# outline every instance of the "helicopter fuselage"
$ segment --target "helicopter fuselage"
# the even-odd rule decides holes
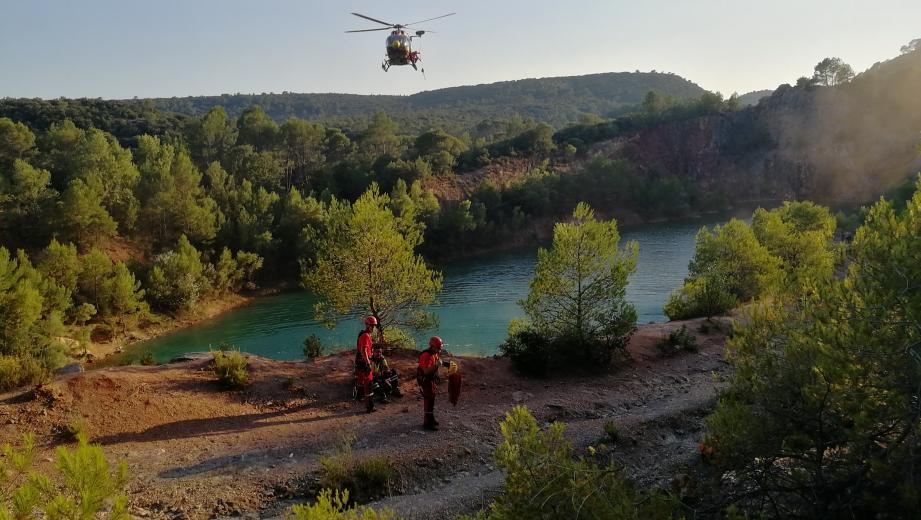
[[[407,35],[401,30],[391,32],[386,41],[386,59],[381,67],[386,71],[392,66],[399,66],[410,65],[417,70],[417,64],[421,59],[420,52],[412,50],[412,36]]]

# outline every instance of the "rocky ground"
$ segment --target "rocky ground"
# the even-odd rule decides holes
[[[115,367],[60,377],[48,386],[0,395],[0,441],[17,443],[24,433],[34,434],[41,451],[38,464],[50,467],[55,447],[69,442],[63,432],[68,424],[83,418],[93,442],[102,444],[111,461],[124,460],[129,466],[132,510],[136,516],[158,518],[279,517],[290,504],[309,499],[316,491],[319,460],[347,436],[354,436],[356,456],[387,455],[399,475],[398,481],[375,506],[391,508],[407,518],[448,518],[483,507],[502,487],[502,476],[492,463],[491,454],[499,438],[498,423],[514,404],[526,405],[541,422],[565,421],[568,435],[577,447],[596,446],[604,439],[603,424],[612,420],[621,432],[620,440],[609,449],[610,456],[642,485],[668,485],[686,464],[695,462],[704,420],[730,368],[724,359],[724,334],[698,332],[700,320],[641,326],[629,344],[629,361],[610,375],[535,380],[517,376],[506,359],[457,357],[466,381],[458,407],[451,407],[442,394],[435,405],[442,429],[434,433],[421,431],[421,402],[412,379],[416,357],[412,352],[391,355],[391,362],[404,377],[405,396],[369,415],[348,398],[353,360],[350,354],[325,357],[312,362],[280,362],[250,356],[250,385],[243,391],[225,391],[215,382],[209,356],[156,367]],[[666,333],[685,324],[698,335],[699,351],[663,355],[655,346]]]

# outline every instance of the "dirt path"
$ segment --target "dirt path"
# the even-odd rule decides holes
[[[272,361],[254,357],[250,359],[251,385],[243,392],[225,392],[215,384],[207,359],[155,367],[115,367],[60,378],[40,392],[19,392],[0,396],[0,441],[15,442],[24,433],[33,432],[43,453],[40,462],[50,466],[52,448],[65,442],[59,431],[76,417],[84,417],[93,441],[102,444],[111,460],[126,460],[131,477],[132,509],[137,516],[163,518],[208,518],[216,516],[277,517],[289,503],[305,500],[315,489],[318,460],[345,435],[354,435],[356,455],[383,454],[391,458],[401,478],[398,486],[378,506],[392,508],[408,518],[444,518],[478,509],[501,489],[502,477],[492,464],[491,454],[499,438],[498,423],[515,404],[527,405],[540,421],[565,420],[568,434],[578,447],[598,443],[604,422],[613,419],[623,434],[612,455],[641,483],[668,483],[676,466],[693,458],[702,433],[700,423],[715,399],[719,376],[729,369],[723,359],[723,336],[699,334],[700,352],[661,357],[654,344],[678,323],[642,326],[629,345],[632,361],[610,376],[539,380],[524,379],[513,373],[507,359],[458,358],[465,375],[464,395],[455,409],[440,395],[435,409],[443,430],[430,434],[419,429],[421,406],[411,380],[403,383],[408,395],[370,415],[361,413],[361,407],[346,400],[351,374],[350,354],[322,358],[313,363]],[[392,363],[403,375],[413,374],[415,355],[407,353],[390,357]],[[696,320],[687,326],[696,331]]]

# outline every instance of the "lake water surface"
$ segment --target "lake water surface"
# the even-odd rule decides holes
[[[223,344],[233,345],[243,351],[274,359],[288,360],[302,358],[302,339],[316,333],[328,351],[352,348],[361,325],[358,319],[347,320],[331,331],[312,319],[312,309],[316,297],[303,291],[261,298],[246,306],[189,328],[129,347],[124,355],[136,359],[151,351],[159,363],[186,352],[205,351]],[[527,295],[536,260],[536,248],[521,251],[484,256],[443,266],[444,286],[437,305],[432,307],[441,322],[437,330],[420,335],[420,340],[436,333],[441,336],[452,354],[492,355],[498,351],[498,345],[504,341],[510,319],[524,316],[517,302]],[[627,288],[627,298],[636,307],[639,323],[668,321],[661,309],[669,294],[683,282],[694,247],[694,236],[701,226],[723,221],[712,219],[651,224],[622,230],[622,244],[629,239],[639,243],[639,262]]]

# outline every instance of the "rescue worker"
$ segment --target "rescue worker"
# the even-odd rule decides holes
[[[356,384],[363,388],[366,404],[366,409],[368,413],[375,411],[373,397],[372,383],[373,379],[373,374],[371,361],[372,351],[372,334],[373,330],[378,324],[377,317],[370,315],[364,319],[365,329],[359,333],[356,351],[355,368]]]
[[[390,368],[388,363],[383,353],[383,348],[379,343],[373,346],[373,354],[371,359],[373,375],[374,375],[373,381],[380,390],[382,395],[381,402],[388,403],[390,394],[396,397],[402,396],[398,384],[398,376],[395,370]]]
[[[417,370],[417,381],[421,388],[423,399],[424,416],[423,421],[423,428],[432,431],[438,431],[438,423],[434,416],[434,400],[437,389],[438,371],[439,366],[449,366],[449,362],[441,361],[440,355],[443,345],[442,339],[436,335],[429,339],[429,348],[420,354]]]

